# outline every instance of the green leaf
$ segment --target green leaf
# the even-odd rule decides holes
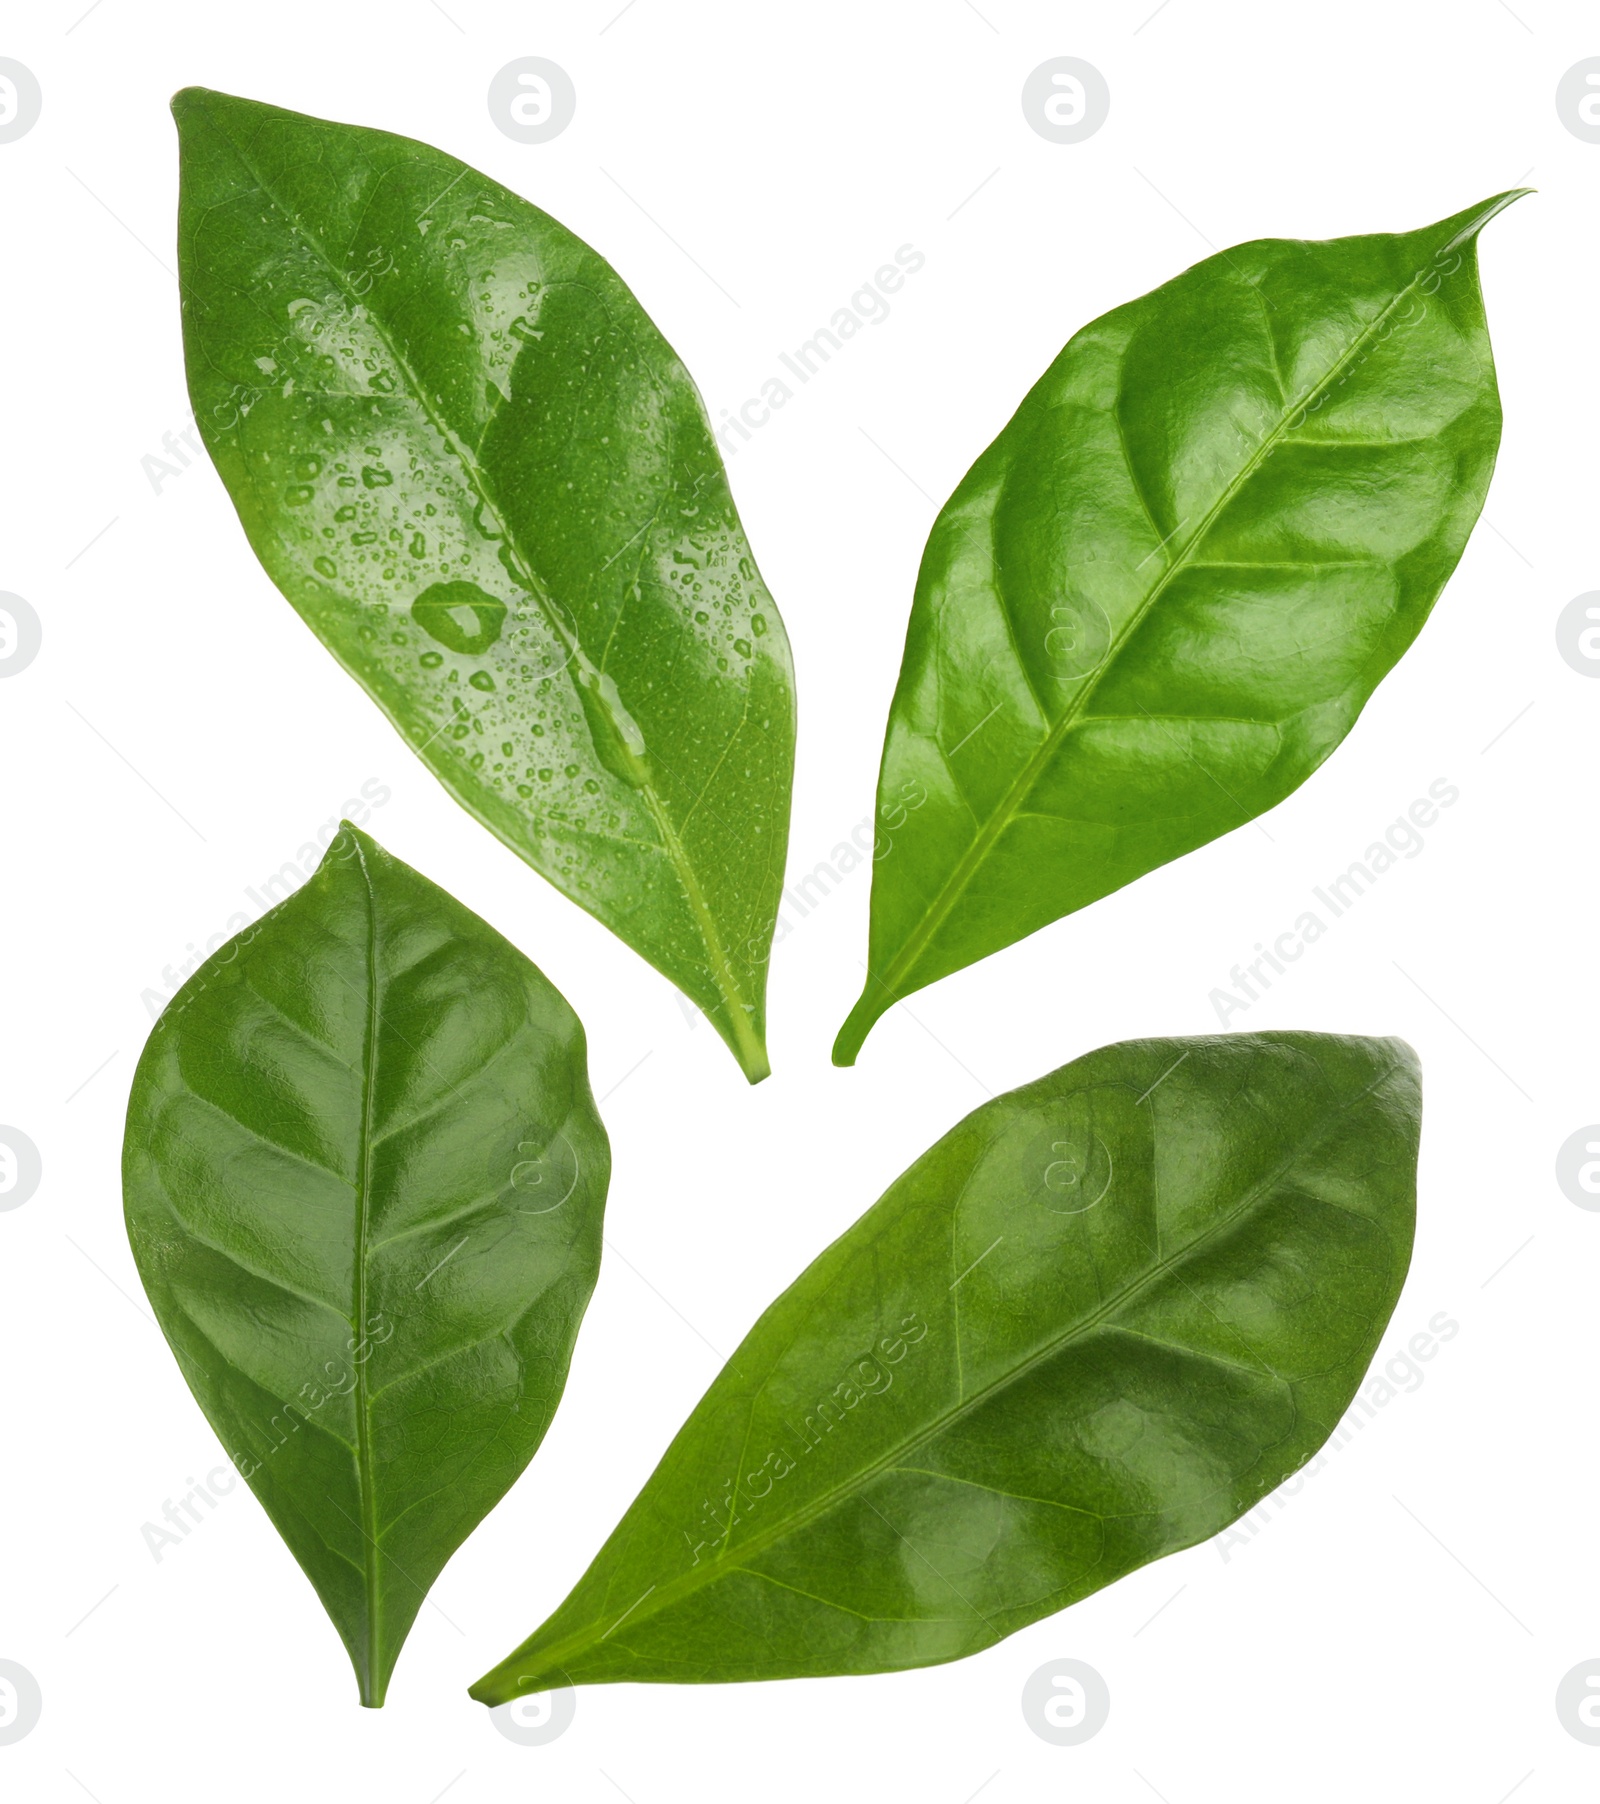
[[[924,1155],[765,1312],[698,1405],[633,1505],[568,1599],[527,1642],[472,1689],[487,1704],[572,1682],[749,1680],[905,1669],[965,1657],[1156,1559],[1218,1533],[1311,1458],[1348,1407],[1391,1314],[1410,1260],[1421,1083],[1414,1055],[1401,1041],[1283,1033],[1132,1042],[1105,1048],[977,1109]]]
[[[1476,265],[1476,235],[1520,190],[1415,233],[1311,242],[1267,239],[1225,251],[1089,325],[1069,343],[941,510],[924,553],[880,770],[879,809],[906,819],[873,872],[868,984],[834,1045],[834,1063],[852,1064],[872,1024],[892,1004],[1256,817],[1294,791],[1340,743],[1376,686],[1415,637],[1460,556],[1485,496],[1499,441],[1500,411]]]
[[[792,667],[783,625],[750,555],[699,395],[680,362],[610,265],[549,216],[452,157],[400,136],[322,121],[197,88],[176,96],[182,172],[179,236],[185,353],[196,420],[259,560],[302,617],[464,807],[538,871],[643,955],[707,1013],[753,1082],[766,1075],[764,991],[787,840],[794,734]]]
[[[321,1597],[354,1662],[364,1704],[381,1705],[396,1657],[428,1589],[452,1552],[525,1468],[550,1424],[598,1267],[610,1150],[587,1084],[583,1028],[552,984],[486,923],[347,823],[306,886],[210,958],[178,993],[153,1030],[135,1073],[123,1153],[128,1234],[147,1294],[195,1398]]]

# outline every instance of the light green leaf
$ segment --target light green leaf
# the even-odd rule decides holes
[[[182,171],[179,237],[185,352],[197,422],[257,556],[291,603],[463,806],[544,876],[642,954],[706,1012],[753,1082],[766,1075],[764,990],[786,849],[794,740],[792,667],[782,623],[753,561],[697,391],[677,357],[606,261],[543,212],[452,157],[410,140],[191,88],[176,96]]]
[[[976,1110],[925,1154],[767,1310],[731,1358],[575,1590],[535,1634],[472,1689],[488,1705],[560,1685],[632,1681],[707,1682],[874,1672],[940,1663],[973,1653],[1152,1561],[1219,1532],[1302,1466],[1333,1431],[1369,1364],[1407,1273],[1414,1224],[1420,1078],[1413,1053],[1400,1041],[1286,1033],[1132,1042],[1102,1049]]]
[[[834,1045],[835,1063],[852,1064],[874,1021],[896,1002],[1260,815],[1298,788],[1341,742],[1377,685],[1414,639],[1458,560],[1484,500],[1499,443],[1500,410],[1476,264],[1477,233],[1518,195],[1510,192],[1418,232],[1324,241],[1264,240],[1223,251],[1074,336],[941,510],[924,553],[880,770],[879,811],[906,818],[873,871],[868,984]]]

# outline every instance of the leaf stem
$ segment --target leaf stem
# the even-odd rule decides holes
[[[869,976],[867,986],[847,1017],[837,1036],[832,1049],[831,1060],[835,1067],[852,1067],[867,1036],[879,1018],[896,999],[891,995],[881,1006],[871,994],[877,981]]]

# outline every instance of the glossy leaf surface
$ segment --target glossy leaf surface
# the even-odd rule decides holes
[[[1352,1400],[1398,1297],[1412,1246],[1420,1101],[1417,1062],[1403,1042],[1288,1033],[1123,1043],[1096,1052],[976,1110],[923,1156],[767,1310],[726,1365],[574,1592],[528,1642],[473,1688],[489,1704],[570,1682],[743,1680],[883,1671],[944,1662],[975,1652],[1150,1561],[1218,1533],[1311,1458]]]
[[[556,221],[460,161],[415,141],[190,88],[174,101],[183,157],[179,242],[186,362],[197,422],[259,559],[298,612],[463,805],[536,869],[641,953],[708,1014],[753,1081],[766,1073],[763,990],[786,849],[794,734],[792,668],[782,623],[753,561],[698,394],[680,362],[610,265]]]
[[[153,1030],[134,1077],[123,1152],[129,1238],[149,1299],[198,1403],[315,1587],[351,1654],[365,1703],[380,1705],[398,1652],[429,1587],[454,1549],[518,1476],[540,1443],[560,1397],[575,1336],[597,1274],[610,1151],[587,1084],[583,1029],[541,973],[486,923],[347,824],[307,885],[214,955],[184,984]]]
[[[872,1024],[892,1004],[1262,814],[1304,782],[1342,740],[1376,686],[1413,640],[1459,558],[1482,504],[1498,447],[1500,410],[1476,266],[1476,236],[1513,193],[1417,232],[1319,242],[1264,240],[1227,250],[1089,325],[1069,343],[941,510],[924,553],[882,760],[878,803],[886,816],[913,790],[926,796],[873,869],[868,984],[834,1047],[835,1063],[851,1064]]]

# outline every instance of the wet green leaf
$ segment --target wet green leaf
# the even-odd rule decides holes
[[[764,981],[786,853],[794,732],[792,669],[782,622],[754,564],[699,397],[682,365],[610,265],[548,215],[457,160],[414,141],[191,88],[176,96],[182,167],[179,243],[186,362],[197,422],[257,555],[290,602],[458,800],[518,854],[648,959],[708,1014],[753,1081],[766,1074]]]
[[[1374,1354],[1407,1272],[1414,1222],[1421,1083],[1414,1055],[1401,1041],[1282,1033],[1132,1042],[1105,1048],[977,1109],[927,1152],[768,1309],[730,1359],[578,1586],[540,1630],[472,1689],[487,1704],[572,1682],[744,1680],[884,1671],[944,1662],[975,1652],[1148,1562],[1218,1533],[1303,1465],[1337,1426]]]
[[[352,1658],[364,1703],[379,1705],[411,1623],[444,1562],[532,1458],[554,1413],[599,1261],[610,1151],[587,1084],[583,1029],[564,1000],[533,965],[483,921],[347,824],[306,886],[216,953],[184,984],[153,1030],[135,1075],[123,1151],[128,1236],[149,1298],[197,1402],[320,1595]],[[218,1643],[238,1627],[220,1607]]]
[[[1461,554],[1484,499],[1499,442],[1500,410],[1476,264],[1476,234],[1517,195],[1505,194],[1419,232],[1319,242],[1264,240],[1229,249],[1089,325],[1069,343],[941,510],[924,553],[880,770],[880,810],[923,796],[873,870],[868,981],[834,1048],[835,1063],[852,1064],[870,1027],[890,1005],[1258,816],[1294,791],[1341,742],[1376,686],[1414,639]]]

